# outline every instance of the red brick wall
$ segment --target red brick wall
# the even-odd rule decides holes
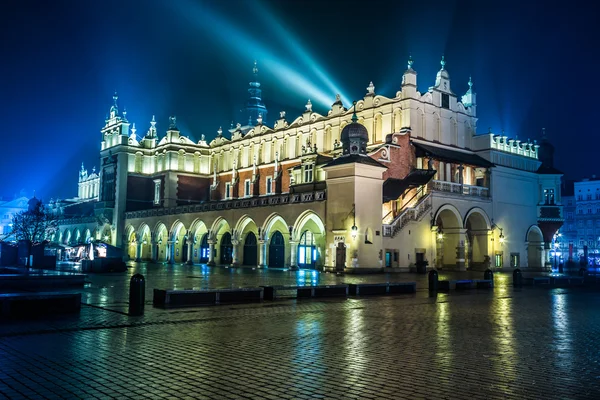
[[[178,175],[177,196],[177,204],[181,205],[205,201],[209,199],[209,192],[211,183],[211,179],[184,175]]]
[[[408,134],[404,135],[394,134],[392,138],[396,138],[396,144],[382,148],[369,156],[375,160],[378,160],[383,157],[384,152],[389,151],[389,157],[392,162],[381,162],[385,165],[389,168],[383,173],[383,179],[393,178],[402,179],[407,176],[410,171],[416,166],[416,161],[414,152],[414,148],[410,144],[410,137]]]
[[[127,180],[127,190],[126,211],[134,211],[154,208],[153,200],[154,202],[154,179],[161,179],[161,199],[164,199],[164,176],[152,177],[148,177],[128,175]]]

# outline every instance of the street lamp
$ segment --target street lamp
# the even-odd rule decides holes
[[[442,239],[443,241],[443,230],[441,226],[438,226],[437,233],[437,239],[441,241]]]
[[[504,244],[505,238],[503,234],[503,230],[501,227],[500,230],[499,241],[502,246],[503,242]]]
[[[355,214],[355,204],[353,204],[353,210],[352,208],[353,218],[353,225],[351,228],[351,235],[353,240],[356,239],[358,233],[358,229],[356,225]]]

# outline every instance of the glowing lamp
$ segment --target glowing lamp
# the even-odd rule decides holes
[[[353,225],[351,229],[351,235],[354,240],[356,238],[358,233],[358,229],[356,225]]]
[[[500,231],[499,240],[500,244],[503,244],[505,240],[502,230],[501,228]]]
[[[444,239],[443,238],[443,231],[441,227],[438,227],[437,235],[437,239],[440,240]]]

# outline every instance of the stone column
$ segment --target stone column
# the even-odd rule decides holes
[[[193,264],[192,255],[193,257],[193,242],[192,240],[188,240],[187,243],[187,259],[186,264],[191,265]]]
[[[208,239],[209,249],[209,259],[207,265],[211,266],[215,266],[216,265],[215,260],[215,240]]]
[[[267,267],[266,256],[266,241],[264,240],[258,240],[259,259],[259,263],[258,267],[261,268],[265,268]]]
[[[462,271],[466,270],[465,260],[466,256],[465,251],[466,229],[458,229],[458,244],[456,248],[456,264],[457,270]]]
[[[135,260],[136,262],[140,262],[141,261],[142,247],[143,243],[139,239],[136,243],[136,255]]]
[[[151,258],[153,262],[157,262],[158,260],[158,243],[157,243],[154,241],[152,241],[151,244]]]
[[[239,255],[238,248],[240,241],[235,239],[232,239],[232,265],[234,266],[238,266],[240,265],[239,260]]]
[[[170,240],[168,240],[167,243],[167,249],[166,247],[167,255],[167,261],[169,264],[173,264],[175,263],[174,258],[175,253],[174,248],[174,242]]]
[[[299,242],[290,240],[289,242],[290,246],[290,270],[297,270],[299,269],[298,264],[297,249],[298,243]]]

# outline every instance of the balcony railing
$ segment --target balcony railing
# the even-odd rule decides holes
[[[478,186],[463,184],[452,182],[433,180],[428,184],[428,188],[430,191],[434,191],[450,193],[458,195],[477,197],[484,198],[489,198],[489,188]]]
[[[128,212],[124,214],[126,219],[141,218],[157,216],[172,215],[201,212],[216,211],[245,208],[261,207],[287,204],[306,203],[326,200],[326,190],[300,193],[272,195],[263,197],[246,198],[226,200],[214,201],[198,204],[172,207],[168,208],[157,208],[145,210]]]
[[[393,237],[405,226],[412,221],[419,221],[432,207],[432,200],[431,195],[427,194],[421,198],[415,206],[406,208],[402,212],[398,214],[390,224],[383,224],[383,237]]]
[[[538,221],[545,221],[552,222],[557,221],[555,222],[563,221],[563,207],[556,205],[545,205],[541,206],[538,206]]]

